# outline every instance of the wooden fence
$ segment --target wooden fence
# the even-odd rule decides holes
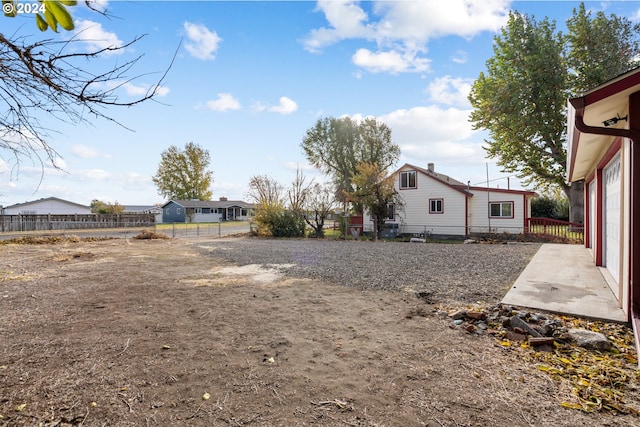
[[[584,225],[565,221],[547,218],[527,218],[527,225],[528,223],[527,232],[529,234],[538,235],[545,237],[557,238],[563,241],[575,243],[584,243]]]
[[[69,230],[90,229],[113,228],[144,227],[153,226],[155,221],[155,214],[19,214],[17,215],[0,215],[0,232],[44,231],[51,230]]]

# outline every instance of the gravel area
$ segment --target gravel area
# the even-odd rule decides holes
[[[293,277],[315,279],[349,287],[382,290],[412,290],[433,303],[495,303],[500,301],[539,248],[541,244],[525,243],[499,244],[468,244],[350,241],[307,239],[282,239],[235,238],[221,239],[208,243],[199,242],[199,246],[207,248],[211,256],[239,266],[253,264],[277,268],[286,275]]]

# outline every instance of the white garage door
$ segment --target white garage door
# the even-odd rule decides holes
[[[621,193],[621,181],[620,183],[621,170],[620,157],[616,156],[604,169],[604,203],[605,235],[604,237],[605,249],[604,253],[605,257],[604,264],[617,283],[619,279],[620,241],[620,215]],[[618,297],[618,287],[616,286],[612,289]]]

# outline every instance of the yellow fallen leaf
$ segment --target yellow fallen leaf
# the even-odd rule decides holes
[[[507,341],[502,341],[501,340],[500,345],[506,347],[511,347],[511,342]]]
[[[19,405],[15,407],[16,412],[20,412],[24,410],[26,408],[27,404],[25,403]]]
[[[97,402],[93,401],[90,403],[91,408],[92,407],[96,407],[97,406]]]
[[[210,398],[210,394],[207,392],[205,392],[202,397],[203,400],[209,400]]]

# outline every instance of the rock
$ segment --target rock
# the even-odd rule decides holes
[[[453,325],[456,326],[462,325],[461,324],[465,321],[461,319],[457,319],[453,321]]]
[[[512,331],[507,331],[505,336],[508,340],[513,341],[525,341],[526,339],[526,335],[522,334]]]
[[[534,347],[538,347],[544,345],[552,345],[555,341],[553,337],[530,337],[528,340],[529,344]]]
[[[411,237],[410,242],[423,243],[427,242],[426,241],[425,239],[421,238],[412,238]]]
[[[470,333],[471,333],[475,332],[477,328],[476,326],[472,324],[468,324],[465,328],[466,331]]]
[[[513,316],[509,319],[509,325],[513,328],[520,328],[528,334],[535,337],[539,337],[542,335],[530,326],[522,319],[517,315]]]
[[[476,244],[479,242],[473,239],[466,239],[465,241],[464,239],[464,244]]]
[[[584,329],[571,329],[568,331],[568,335],[575,343],[575,344],[581,347],[594,350],[607,351],[612,348],[612,343],[608,340],[606,336],[600,333]]]
[[[484,312],[474,311],[467,311],[466,316],[467,317],[471,319],[477,320],[481,320],[485,318],[486,318],[486,314]]]
[[[449,317],[450,317],[454,320],[464,319],[465,315],[466,317],[467,310],[463,310],[460,310],[452,312],[449,313]]]

